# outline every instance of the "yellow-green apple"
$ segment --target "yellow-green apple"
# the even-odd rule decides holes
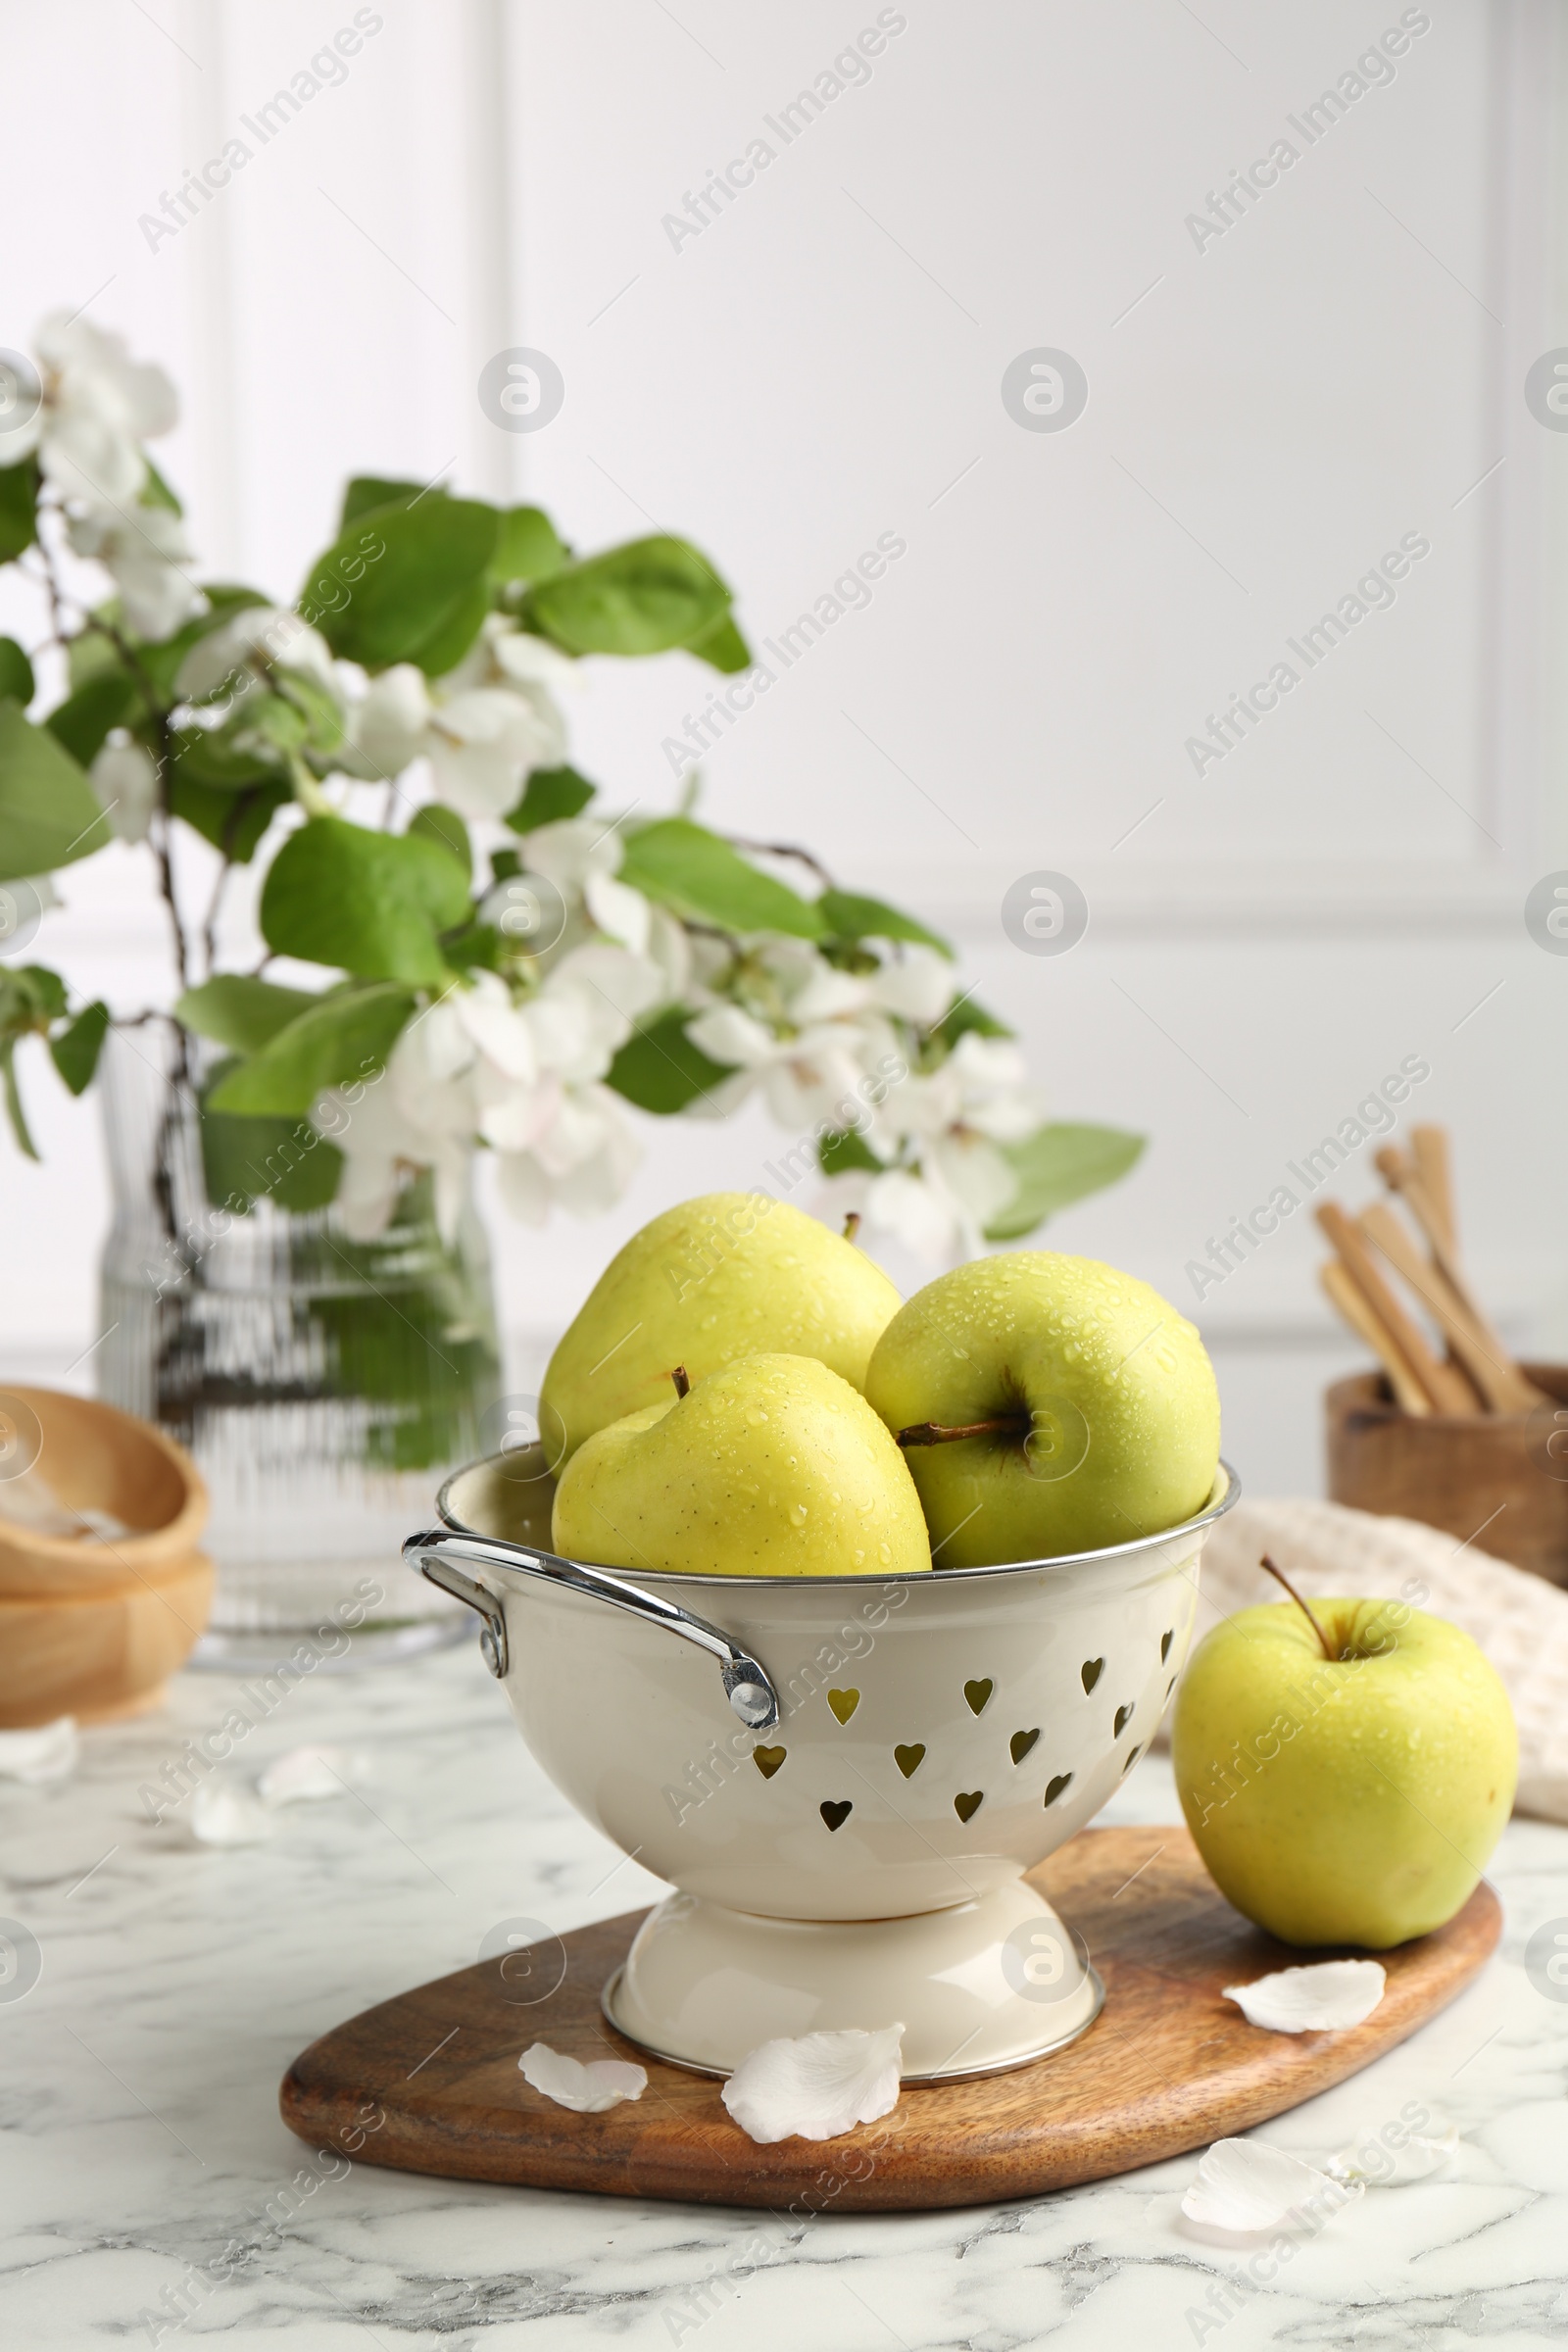
[[[552,1467],[560,1467],[591,1434],[642,1407],[668,1402],[673,1367],[683,1364],[693,1384],[742,1357],[772,1350],[816,1358],[859,1391],[874,1343],[901,1303],[898,1290],[872,1259],[822,1223],[763,1194],[718,1193],[696,1198],[657,1217],[620,1250],[601,1277],[550,1359],[541,1395],[541,1434]]]
[[[1320,1637],[1291,1600],[1243,1610],[1209,1631],[1186,1669],[1173,1717],[1173,1763],[1184,1814],[1207,1868],[1229,1902],[1269,1933],[1292,1944],[1389,1947],[1444,1925],[1468,1899],[1509,1815],[1517,1773],[1517,1737],[1504,1686],[1474,1642],[1456,1626],[1397,1602],[1320,1597],[1309,1603]]]
[[[770,1352],[741,1360],[597,1432],[580,1446],[561,1476],[554,1503],[553,1542],[559,1553],[614,1568],[734,1576],[904,1575],[931,1568],[930,1550],[917,1495],[900,1450],[857,1389],[811,1357]]]
[[[865,1396],[904,1446],[923,1504],[938,1568],[965,1567],[1049,1557],[1131,1541],[1178,1523],[1202,1508],[1212,1490],[1218,1461],[1219,1406],[1213,1372],[1197,1331],[1148,1284],[1097,1261],[1050,1252],[1011,1252],[976,1259],[937,1279],[903,1305],[877,1341],[866,1378]]]

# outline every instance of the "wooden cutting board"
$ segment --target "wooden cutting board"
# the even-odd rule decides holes
[[[830,2143],[753,2144],[721,2106],[719,2082],[649,2057],[614,2032],[601,2015],[600,1994],[645,1914],[628,1914],[565,1936],[566,1974],[552,1996],[525,2007],[505,1994],[494,1959],[426,1984],[362,2014],[314,2042],[293,2064],[280,2088],[283,2119],[303,2139],[377,2164],[444,2177],[732,2205],[836,2212],[949,2207],[1030,2195],[1144,2166],[1258,2125],[1364,2067],[1445,2006],[1477,1973],[1499,1939],[1500,1906],[1485,1882],[1446,1929],[1386,1955],[1386,1996],[1365,2025],[1339,2033],[1282,2035],[1250,2027],[1220,1988],[1309,1957],[1255,1931],[1217,1894],[1185,1830],[1117,1828],[1082,1832],[1031,1877],[1085,1941],[1107,1991],[1101,2018],[1067,2049],[1009,2074],[905,2089],[891,2116]],[[524,2083],[516,2061],[534,2039],[586,2061],[611,2055],[643,2063],[650,2079],[641,2100],[579,2116],[547,2100]]]

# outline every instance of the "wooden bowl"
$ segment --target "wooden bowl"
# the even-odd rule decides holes
[[[1568,1365],[1523,1365],[1529,1377],[1562,1407],[1555,1414],[1545,1405],[1529,1415],[1407,1415],[1396,1404],[1382,1373],[1358,1374],[1330,1385],[1325,1396],[1329,1494],[1334,1501],[1374,1513],[1421,1521],[1559,1586],[1568,1586]]]
[[[40,1535],[0,1515],[0,1727],[23,1729],[68,1713],[89,1723],[138,1711],[156,1703],[167,1679],[190,1652],[206,1624],[212,1599],[213,1564],[197,1546],[209,1508],[206,1487],[186,1451],[153,1426],[109,1405],[64,1393],[22,1387],[5,1389],[0,1404],[31,1454],[30,1439],[41,1440],[32,1466],[67,1510],[103,1512],[133,1532],[108,1541]]]

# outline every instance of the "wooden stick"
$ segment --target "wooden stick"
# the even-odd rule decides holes
[[[1400,1354],[1392,1335],[1384,1328],[1343,1263],[1336,1257],[1318,1269],[1322,1288],[1337,1312],[1381,1362],[1397,1404],[1410,1416],[1429,1416],[1432,1409],[1425,1393]]]
[[[1339,1205],[1328,1201],[1316,1208],[1315,1216],[1377,1317],[1393,1335],[1435,1412],[1469,1415],[1475,1411],[1475,1400],[1468,1383],[1456,1367],[1442,1362],[1382,1278],[1357,1228]]]
[[[1457,1230],[1447,1131],[1440,1125],[1427,1124],[1412,1127],[1410,1135],[1416,1174],[1431,1204],[1446,1248],[1451,1256],[1457,1257]]]
[[[1512,1401],[1495,1406],[1498,1411],[1529,1411],[1545,1398],[1519,1369],[1506,1347],[1477,1299],[1458,1257],[1451,1234],[1425,1178],[1419,1173],[1404,1174],[1399,1191],[1431,1246],[1433,1261],[1460,1304],[1494,1364],[1500,1366]]]
[[[1443,1331],[1491,1410],[1505,1413],[1531,1410],[1541,1397],[1441,1270],[1424,1256],[1396,1213],[1386,1203],[1374,1203],[1358,1220],[1361,1229],[1422,1300]]]

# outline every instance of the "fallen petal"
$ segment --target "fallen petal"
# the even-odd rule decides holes
[[[1449,2164],[1457,2150],[1460,2136],[1457,2125],[1444,2117],[1430,2115],[1425,2132],[1401,2132],[1401,2127],[1366,2125],[1348,2144],[1325,2159],[1325,2169],[1333,2180],[1371,2186],[1392,2187],[1411,2184],[1435,2176]]]
[[[258,1793],[263,1803],[270,1807],[337,1797],[349,1793],[356,1776],[357,1759],[338,1746],[307,1745],[290,1749],[268,1765],[257,1782]]]
[[[855,2030],[819,2031],[800,2037],[769,2040],[749,2053],[722,2087],[721,2098],[732,2117],[754,2141],[766,2145],[794,2135],[814,2141],[834,2138],[891,2112],[899,2100],[903,2023],[873,2033]]]
[[[190,1828],[193,1838],[206,1845],[238,1846],[262,1842],[271,1837],[273,1826],[270,1814],[249,1788],[238,1782],[204,1783],[196,1791],[192,1800]]]
[[[616,2060],[598,2060],[585,2064],[541,2042],[535,2042],[519,2057],[518,2066],[529,2085],[557,2104],[579,2113],[601,2113],[624,2101],[640,2099],[647,2085],[648,2075],[640,2065]]]
[[[1385,1968],[1374,1960],[1339,1960],[1293,1967],[1267,1975],[1250,1984],[1225,1987],[1222,1996],[1238,2004],[1250,2024],[1277,2032],[1294,2033],[1341,2030],[1358,2025],[1371,2015],[1383,1998],[1387,1981]]]
[[[0,1776],[34,1786],[67,1778],[79,1760],[80,1742],[74,1718],[66,1715],[49,1724],[31,1729],[0,1733]]]
[[[1197,2176],[1182,2198],[1182,2213],[1192,2222],[1238,2235],[1270,2230],[1292,2213],[1326,2195],[1332,2210],[1360,2192],[1360,2186],[1339,2182],[1290,2153],[1254,2139],[1229,2138],[1215,2142],[1200,2159]]]

